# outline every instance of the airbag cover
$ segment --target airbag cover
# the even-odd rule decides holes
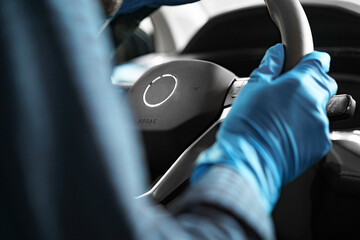
[[[224,103],[228,90],[236,77],[233,73],[218,65],[208,62],[196,60],[182,60],[163,64],[151,69],[140,78],[129,91],[128,96],[130,103],[135,114],[135,123],[138,128],[142,132],[153,178],[157,177],[165,172],[184,150],[218,119],[223,109]]]

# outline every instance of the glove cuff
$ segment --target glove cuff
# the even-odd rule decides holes
[[[231,147],[219,141],[206,151],[201,154],[196,163],[196,167],[193,174],[191,181],[192,184],[199,181],[213,166],[223,166],[234,170],[244,178],[258,195],[259,199],[267,213],[271,213],[278,198],[280,191],[281,183],[280,179],[274,178],[274,174],[265,163],[266,163],[259,153],[253,146],[243,139],[236,138],[237,143],[236,145],[241,147],[241,150],[235,149],[236,153],[231,149],[234,145],[232,141]]]

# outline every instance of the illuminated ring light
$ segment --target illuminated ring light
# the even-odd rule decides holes
[[[145,105],[152,108],[157,107],[161,105],[167,101],[174,93],[177,87],[178,81],[176,77],[170,74],[165,74],[163,75],[158,77],[151,82],[147,87],[144,92],[143,97],[143,101]],[[151,86],[156,82],[166,77],[169,77],[173,79],[175,82],[175,83],[174,87],[172,91],[166,99],[158,103],[154,104],[150,104],[146,99],[146,95]]]

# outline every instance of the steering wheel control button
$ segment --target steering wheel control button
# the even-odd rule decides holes
[[[174,93],[177,87],[178,81],[176,77],[174,75],[170,74],[165,74],[163,75],[158,77],[151,82],[146,88],[143,94],[143,101],[145,105],[152,108],[157,107],[165,103]]]
[[[228,92],[228,94],[225,101],[224,106],[226,107],[232,105],[235,99],[240,92],[243,87],[248,83],[249,79],[250,78],[236,78],[236,79],[231,86]]]
[[[356,106],[356,102],[351,96],[346,94],[341,94],[343,95],[336,95],[331,98],[327,104],[326,108],[327,114],[328,117],[330,121],[337,121],[349,119],[353,117],[355,110]]]
[[[247,84],[249,79],[247,78],[243,78],[245,79],[239,79],[235,81],[231,88],[231,89],[230,93],[232,98],[236,98],[239,93],[243,87]]]

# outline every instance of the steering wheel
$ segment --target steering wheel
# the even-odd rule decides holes
[[[162,175],[162,176],[150,190],[139,197],[151,196],[157,201],[162,201],[184,182],[188,179],[191,174],[194,163],[199,154],[214,142],[216,133],[219,126],[226,117],[236,96],[250,78],[237,78],[233,73],[222,67],[210,62],[195,60],[181,60],[163,64],[149,70],[133,85],[128,94],[128,98],[137,118],[135,119],[137,127],[141,130],[143,137],[153,180]],[[286,57],[284,67],[284,71],[290,70],[307,54],[313,51],[313,41],[310,27],[304,11],[298,0],[265,0],[266,4],[273,20],[279,28],[286,51]]]

